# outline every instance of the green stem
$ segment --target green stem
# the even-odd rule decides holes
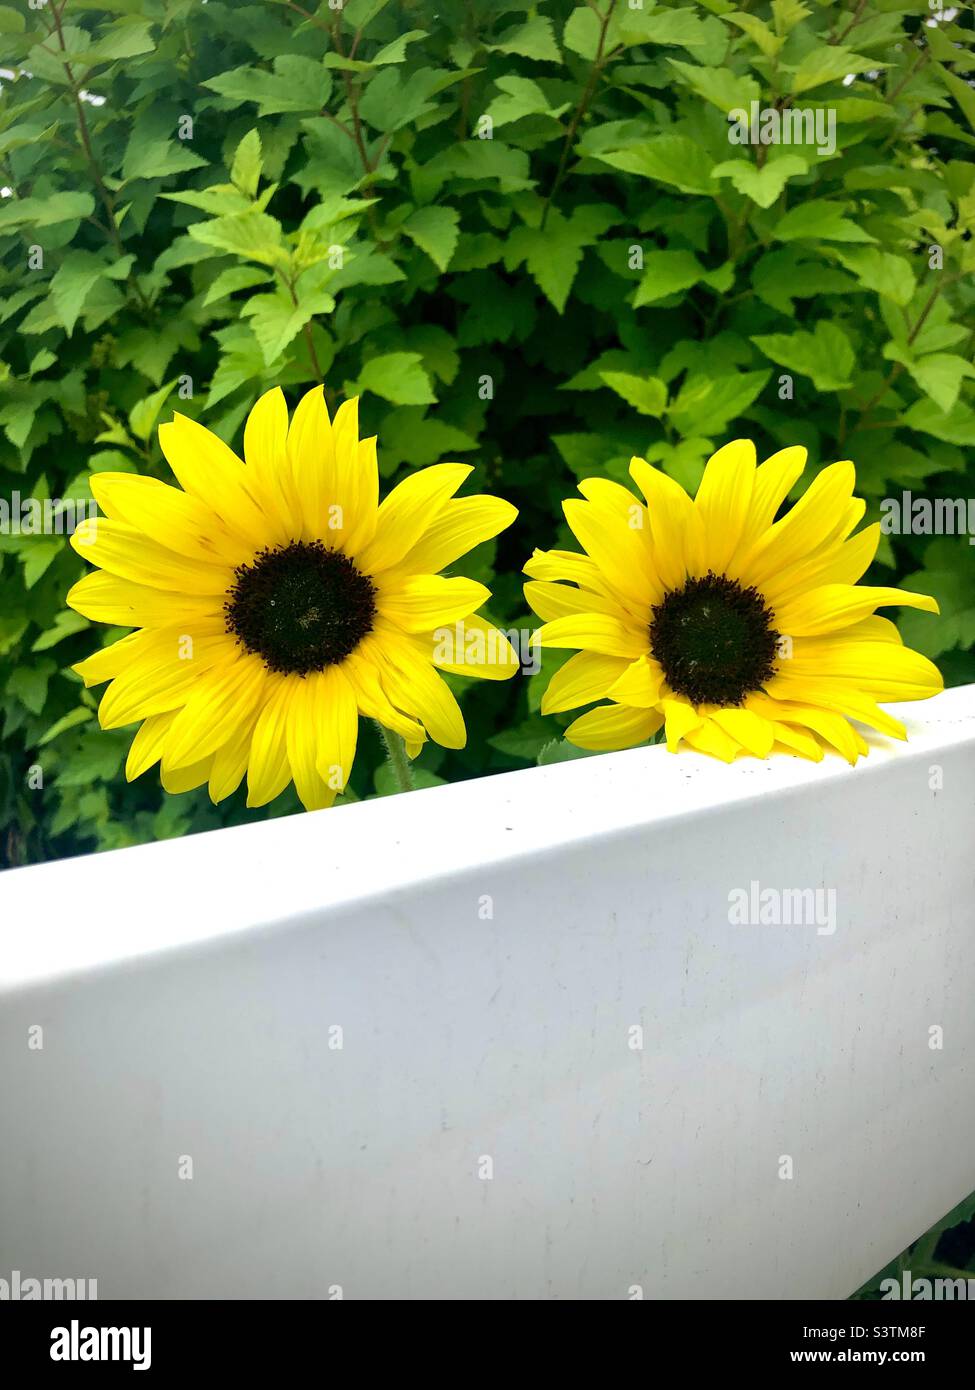
[[[388,761],[400,790],[405,792],[415,789],[415,781],[403,738],[398,734],[384,726],[378,721],[374,721],[384,744]]]

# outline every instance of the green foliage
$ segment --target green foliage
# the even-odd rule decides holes
[[[765,453],[795,442],[809,446],[814,466],[853,456],[872,520],[885,496],[975,497],[972,345],[975,100],[971,10],[930,25],[927,6],[900,0],[761,0],[744,11],[723,0],[572,4],[562,0],[348,0],[347,4],[156,0],[51,0],[44,8],[0,8],[6,67],[0,100],[0,426],[0,496],[87,500],[90,470],[137,470],[167,477],[154,430],[177,407],[237,444],[245,415],[261,391],[280,383],[291,398],[324,378],[331,406],[360,389],[365,432],[378,434],[385,481],[458,453],[476,464],[475,486],[507,496],[522,509],[517,527],[475,554],[468,571],[493,585],[492,615],[506,626],[528,625],[518,571],[533,547],[568,543],[559,502],[590,471],[622,479],[635,451],[694,488],[709,450],[748,433]],[[129,786],[119,772],[131,731],[102,733],[71,665],[111,635],[64,611],[64,594],[85,568],[61,535],[0,534],[0,857],[16,863],[296,811],[294,798],[248,813],[239,796],[213,809],[202,792],[164,797],[153,773]],[[904,635],[941,661],[949,681],[975,680],[975,552],[963,538],[886,537],[872,582],[905,582],[939,595],[947,620],[907,613]],[[561,756],[537,703],[543,676],[504,684],[457,682],[470,732],[464,751],[425,750],[421,777],[446,781]],[[835,146],[732,143],[727,111],[755,100],[766,110],[835,113]],[[352,784],[357,796],[390,790],[373,733],[366,729]]]

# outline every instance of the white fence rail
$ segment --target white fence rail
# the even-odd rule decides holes
[[[880,745],[854,770],[834,758],[817,767],[786,758],[726,766],[653,748],[602,757],[0,875],[0,1009],[0,1276],[97,1278],[99,1297],[593,1298],[844,1297],[975,1186],[975,685],[907,709],[911,743]]]

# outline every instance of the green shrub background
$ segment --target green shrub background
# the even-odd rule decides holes
[[[324,377],[331,405],[361,390],[364,433],[378,433],[384,484],[442,458],[475,462],[474,489],[504,494],[522,510],[514,529],[476,552],[464,570],[493,585],[495,620],[529,627],[518,571],[533,547],[570,543],[559,503],[590,472],[625,479],[628,457],[639,452],[693,488],[709,452],[733,436],[751,435],[763,454],[795,441],[809,446],[812,471],[836,458],[853,457],[871,520],[884,496],[975,497],[972,345],[975,100],[971,10],[932,26],[926,5],[895,0],[662,3],[466,3],[228,4],[213,0],[72,0],[39,8],[0,6],[0,64],[16,71],[0,102],[0,394],[0,497],[86,498],[89,470],[141,470],[167,478],[154,430],[176,407],[238,444],[245,415],[262,390],[279,383],[291,400]],[[294,796],[249,813],[240,794],[215,809],[202,791],[169,798],[152,772],[129,786],[121,771],[131,731],[102,732],[71,664],[115,636],[64,609],[64,593],[86,568],[61,536],[0,536],[0,862],[13,865],[297,811]],[[934,591],[945,616],[904,615],[904,638],[941,662],[948,684],[975,680],[975,552],[964,537],[886,537],[870,579]],[[453,780],[560,756],[557,723],[537,713],[543,676],[503,683],[456,682],[470,731],[465,751],[424,750],[422,781]],[[833,108],[838,148],[731,145],[727,112],[757,99],[762,106]],[[359,796],[390,790],[373,730],[365,730],[351,785]]]

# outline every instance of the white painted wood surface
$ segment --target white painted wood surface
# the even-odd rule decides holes
[[[99,1297],[598,1298],[844,1297],[975,1186],[975,685],[918,705],[896,707],[913,733],[907,746],[878,740],[860,766],[781,759],[725,765],[656,748],[616,754],[0,875],[0,1276],[97,1278]],[[740,925],[729,920],[729,894],[819,888],[836,924]]]

